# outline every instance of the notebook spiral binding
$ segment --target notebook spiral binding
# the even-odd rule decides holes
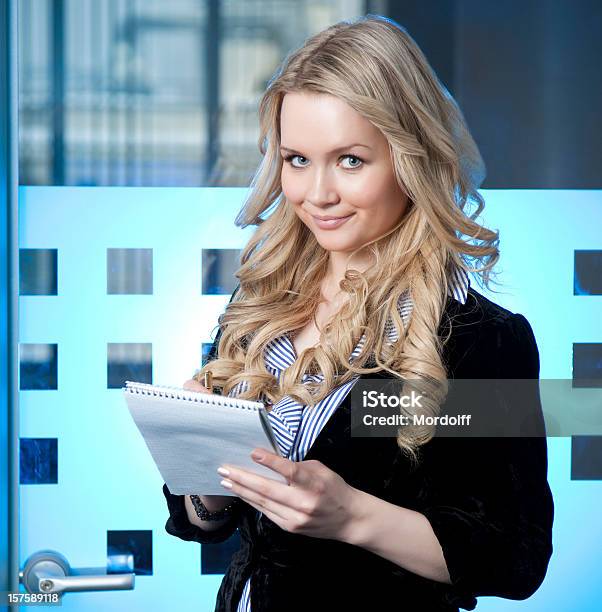
[[[130,381],[125,381],[126,386],[122,389],[126,393],[160,397],[170,399],[181,399],[199,403],[209,403],[209,404],[256,411],[264,407],[263,403],[253,401],[209,394],[195,392],[184,389],[180,387],[164,385],[155,385]]]

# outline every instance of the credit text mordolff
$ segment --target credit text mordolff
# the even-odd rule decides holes
[[[406,426],[411,424],[415,426],[470,426],[471,414],[430,416],[425,414],[408,416],[408,415],[395,414],[395,415],[386,416],[364,415],[362,419],[365,426],[389,426],[393,425],[400,426]]]

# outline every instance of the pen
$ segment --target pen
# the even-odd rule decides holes
[[[211,372],[206,372],[204,375],[204,385],[209,391],[211,394],[213,391],[213,385],[212,376]]]
[[[211,372],[206,372],[204,375],[202,384],[207,388],[210,393],[213,393],[213,385],[212,376]],[[200,370],[197,370],[192,377],[192,379],[200,383],[199,376]]]

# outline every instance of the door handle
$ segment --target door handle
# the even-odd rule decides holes
[[[134,572],[107,574],[105,568],[93,568],[75,569],[71,568],[66,558],[58,552],[51,550],[43,550],[35,553],[28,558],[19,576],[21,581],[28,593],[56,593],[90,591],[121,590],[130,590],[134,588],[135,576]]]

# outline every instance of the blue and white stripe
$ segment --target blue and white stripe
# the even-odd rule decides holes
[[[302,461],[322,429],[358,380],[360,375],[356,375],[353,379],[333,389],[329,395],[317,403],[311,410],[287,395],[274,405],[268,413],[282,456],[294,461]],[[296,361],[297,355],[289,334],[284,334],[268,343],[264,352],[264,359],[267,370],[279,380],[283,372]],[[455,268],[449,278],[452,296],[461,303],[465,303],[470,282],[467,274],[463,269]],[[398,311],[405,326],[407,326],[412,308],[412,301],[407,291],[398,300]],[[250,595],[250,577],[244,587],[236,612],[251,612]],[[386,323],[385,330],[388,340],[393,343],[399,339],[399,332],[390,317]],[[366,337],[362,335],[350,357],[349,362],[359,356]],[[235,396],[247,388],[247,384],[244,380],[230,392],[229,396]],[[302,379],[303,383],[323,380],[323,376],[305,374]]]

